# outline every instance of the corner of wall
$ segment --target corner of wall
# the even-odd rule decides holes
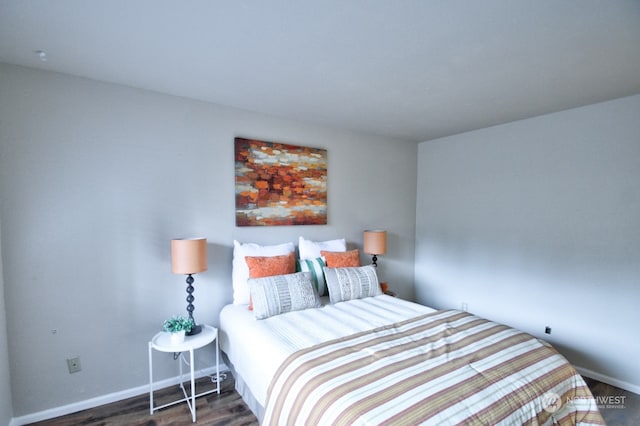
[[[3,268],[1,244],[2,240],[0,231],[0,349],[0,424],[10,424],[13,413],[11,388],[10,381],[10,374],[9,361],[7,327],[4,291],[4,287]]]

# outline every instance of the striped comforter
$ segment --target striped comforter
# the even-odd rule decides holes
[[[549,345],[525,333],[460,311],[446,310],[419,316],[402,322],[319,344],[293,353],[278,370],[269,388],[263,425],[312,425],[393,424],[402,425],[425,424],[604,424],[591,393],[582,379],[568,362]]]

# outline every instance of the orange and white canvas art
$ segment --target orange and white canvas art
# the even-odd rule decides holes
[[[312,148],[281,143],[241,138],[235,138],[235,174],[236,226],[243,226],[317,225],[327,223],[327,153],[325,149]]]

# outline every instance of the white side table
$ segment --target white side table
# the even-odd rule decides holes
[[[150,402],[150,413],[151,415],[156,411],[169,406],[183,402],[186,402],[192,414],[192,421],[196,422],[196,411],[195,398],[210,394],[214,392],[220,393],[219,352],[217,335],[218,337],[218,329],[208,325],[203,325],[202,330],[199,334],[192,336],[186,336],[184,342],[177,344],[171,344],[169,333],[161,332],[156,334],[148,344],[149,356]],[[154,350],[165,352],[174,353],[174,358],[178,359],[180,387],[185,398],[162,405],[158,407],[154,407],[153,396],[153,362],[152,351]],[[211,390],[200,394],[196,394],[194,370],[194,350],[201,348],[215,341],[216,345],[216,389]],[[183,384],[183,362],[190,367],[191,392],[188,394]],[[184,351],[189,353],[189,361],[186,360]]]

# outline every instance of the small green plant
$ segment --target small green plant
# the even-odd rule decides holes
[[[163,326],[163,330],[167,332],[174,333],[179,332],[183,330],[188,333],[190,332],[194,325],[193,319],[179,315],[178,315],[166,320],[165,319]]]

